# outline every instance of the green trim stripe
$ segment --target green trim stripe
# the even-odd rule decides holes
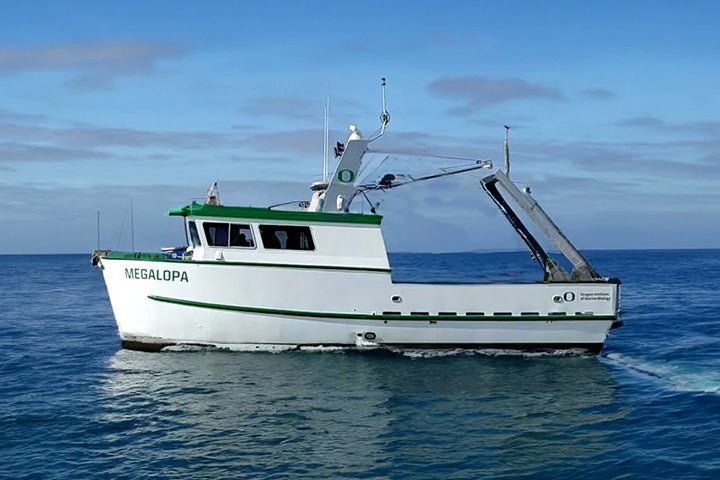
[[[141,252],[122,252],[110,251],[102,257],[103,259],[114,260],[141,261],[157,262],[178,263],[189,265],[239,266],[282,268],[308,269],[375,272],[390,273],[392,270],[388,268],[376,267],[362,267],[346,266],[303,264],[274,263],[258,262],[218,261],[201,261],[187,260],[168,258],[164,254]]]
[[[539,321],[608,320],[616,320],[616,316],[608,315],[569,315],[565,316],[529,315],[518,316],[506,315],[501,316],[459,315],[455,316],[443,315],[433,315],[367,314],[350,312],[346,313],[294,310],[221,304],[194,301],[160,296],[150,295],[149,299],[161,302],[194,307],[270,315],[292,316],[301,317],[360,320],[369,320],[440,321]]]
[[[169,215],[181,216],[233,218],[279,221],[295,221],[309,223],[321,222],[326,223],[343,223],[377,225],[381,224],[382,216],[371,214],[345,213],[335,213],[277,210],[266,208],[210,205],[203,205],[193,202],[193,204],[169,210]]]
[[[184,263],[182,259],[176,259],[170,258],[160,253],[136,252],[109,251],[101,257],[102,259],[121,260],[149,261],[162,262]]]

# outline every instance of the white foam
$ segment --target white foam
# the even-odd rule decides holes
[[[163,352],[196,352],[212,350],[216,350],[216,348],[211,346],[190,345],[186,345],[180,344],[182,345],[173,345],[164,347],[160,350]]]
[[[412,358],[435,358],[462,355],[472,355],[474,351],[462,349],[443,350],[441,349],[436,350],[424,349],[408,349],[391,347],[386,350]]]
[[[300,347],[296,345],[276,344],[236,344],[206,345],[189,345],[182,344],[165,347],[161,350],[165,352],[187,352],[210,351],[254,352],[277,353],[296,350]]]
[[[344,352],[350,350],[359,350],[353,346],[306,346],[287,344],[227,344],[205,345],[191,345],[181,344],[166,347],[161,350],[165,352],[189,352],[212,351],[251,352],[275,353],[288,352],[304,352],[325,353]]]
[[[720,393],[720,369],[709,366],[686,362],[666,362],[659,360],[645,360],[617,353],[610,353],[605,358],[610,360],[614,363],[625,367],[637,373],[652,377],[664,383],[674,390],[681,391],[716,393]]]
[[[341,353],[345,352],[349,350],[354,350],[356,347],[342,346],[302,346],[298,349],[303,352],[324,353]]]
[[[435,358],[455,356],[471,356],[475,355],[495,357],[508,356],[531,357],[584,356],[593,355],[582,349],[571,349],[540,351],[535,352],[519,350],[490,348],[474,349],[461,348],[451,349],[420,349],[393,347],[388,347],[381,345],[376,345],[371,347],[341,346],[307,346],[280,344],[232,344],[210,345],[185,345],[181,344],[166,347],[161,350],[167,352],[191,352],[214,351],[249,352],[279,353],[284,352],[333,353],[341,353],[351,351],[360,351],[383,350],[412,358]]]
[[[486,348],[480,349],[428,349],[390,348],[389,350],[411,358],[434,358],[452,356],[472,356],[476,355],[481,356],[499,357],[504,356],[526,357],[530,358],[535,357],[579,356],[595,356],[582,349],[563,349],[544,351],[528,351],[509,349]]]

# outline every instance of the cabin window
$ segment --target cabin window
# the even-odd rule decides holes
[[[230,224],[230,247],[246,247],[251,248],[255,247],[254,239],[250,225],[244,224]]]
[[[309,227],[305,226],[289,226],[259,225],[260,233],[263,245],[267,249],[307,250],[315,250],[314,244]]]
[[[188,221],[188,228],[190,236],[191,243],[193,247],[199,247],[202,245],[198,231],[197,227],[194,221]]]
[[[228,233],[229,229],[229,224],[227,223],[203,222],[203,226],[208,245],[215,246],[227,247],[229,237]]]

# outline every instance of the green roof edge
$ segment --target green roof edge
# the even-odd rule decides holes
[[[373,214],[312,212],[300,211],[276,210],[268,208],[208,205],[202,205],[194,202],[191,204],[183,207],[171,209],[168,215],[183,216],[192,216],[251,219],[281,221],[347,223],[377,225],[381,224],[382,216]]]

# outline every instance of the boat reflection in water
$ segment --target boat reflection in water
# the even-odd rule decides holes
[[[101,392],[103,434],[99,435],[99,447],[108,453],[108,461],[123,456],[122,468],[115,466],[113,472],[153,478],[170,474],[219,476],[267,475],[278,473],[292,477],[382,477],[399,471],[414,472],[416,478],[462,472],[478,477],[519,476],[541,471],[572,471],[591,459],[610,454],[617,446],[612,439],[625,412],[616,398],[617,386],[602,363],[587,357],[562,357],[492,356],[466,353],[413,359],[413,353],[363,352],[252,354],[197,351],[157,354],[122,350],[110,357]]]

